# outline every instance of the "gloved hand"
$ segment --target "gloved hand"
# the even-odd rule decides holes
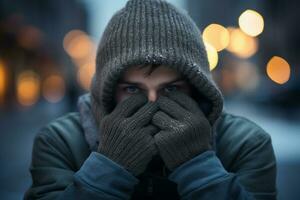
[[[154,140],[153,135],[157,133],[159,129],[150,123],[154,115],[158,110],[158,104],[155,102],[148,102],[147,97],[141,94],[137,94],[130,97],[119,103],[112,112],[104,117],[100,124],[101,134],[98,152],[104,155],[122,166],[134,175],[136,176],[142,173],[146,169],[147,165],[155,154],[157,154],[157,149]]]
[[[212,148],[211,141],[211,127],[209,122],[197,104],[192,98],[181,92],[175,91],[164,96],[160,96],[157,101],[160,110],[153,117],[152,123],[162,130],[154,136],[157,145],[159,150],[159,153],[166,165],[171,171],[180,165],[191,159],[199,154]]]

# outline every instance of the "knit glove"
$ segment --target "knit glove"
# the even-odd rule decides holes
[[[154,102],[148,102],[147,97],[141,94],[134,95],[119,103],[112,112],[104,117],[100,124],[101,130],[101,135],[98,152],[104,155],[122,166],[134,175],[136,176],[142,173],[146,169],[147,165],[155,154],[157,154],[157,149],[154,140],[153,135],[157,133],[159,129],[151,124],[152,117],[158,110],[158,104]]]
[[[181,92],[176,91],[168,93],[166,96],[160,96],[157,101],[160,109],[154,116],[151,122],[162,130],[154,136],[157,145],[159,150],[159,153],[169,170],[173,170],[180,165],[191,159],[197,155],[212,148],[211,141],[211,127],[209,122],[197,104],[192,98]]]

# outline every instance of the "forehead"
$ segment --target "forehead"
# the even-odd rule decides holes
[[[140,66],[133,66],[126,69],[121,78],[121,80],[126,80],[137,81],[147,79],[158,79],[171,80],[175,78],[179,78],[180,76],[180,74],[175,70],[163,65],[158,66],[150,75],[149,72],[151,68],[150,64],[149,66],[142,67]]]

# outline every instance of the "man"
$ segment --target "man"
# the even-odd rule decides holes
[[[79,104],[80,113],[72,113],[56,120],[41,130],[36,137],[33,150],[31,170],[33,184],[26,194],[24,199],[265,199],[276,199],[276,164],[270,136],[255,124],[247,119],[231,115],[223,111],[223,101],[221,93],[215,85],[210,75],[206,53],[199,30],[187,14],[181,12],[168,3],[160,0],[129,0],[125,7],[116,13],[109,22],[100,42],[97,54],[97,67],[91,88],[91,94],[80,97]]]

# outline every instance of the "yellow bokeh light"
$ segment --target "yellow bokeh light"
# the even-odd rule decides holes
[[[257,36],[263,32],[264,26],[264,20],[262,16],[257,12],[253,10],[246,10],[240,15],[239,20],[239,25],[242,31],[249,35],[254,37]]]
[[[267,65],[267,75],[268,75],[270,79],[279,84],[283,84],[287,82],[289,80],[291,71],[290,66],[286,60],[278,56],[275,56],[271,58]]]
[[[217,66],[218,62],[218,53],[214,47],[208,43],[206,42],[204,42],[205,47],[207,52],[207,54],[209,65],[211,71]]]
[[[63,97],[65,93],[65,83],[62,77],[58,75],[52,75],[48,77],[47,77],[43,83],[43,95],[45,99],[52,103],[55,103],[61,100]]]
[[[92,61],[88,63],[79,68],[77,76],[78,81],[82,88],[86,89],[84,90],[89,90],[90,88],[91,81],[93,76],[95,72],[95,65]]]
[[[37,74],[31,71],[25,71],[18,76],[17,81],[17,97],[20,104],[25,106],[29,106],[34,104],[38,100],[40,91],[40,82],[39,78]]]
[[[238,28],[228,28],[228,29],[230,33],[230,42],[227,48],[227,50],[233,53],[239,57],[244,58],[248,58],[255,54],[257,52],[258,48],[258,42],[256,38],[246,35],[245,33]]]
[[[65,50],[72,58],[77,59],[83,59],[90,55],[93,52],[94,48],[92,41],[88,35],[84,32],[79,30],[75,30],[71,31],[66,35],[64,39],[63,44]]]
[[[229,42],[229,34],[228,30],[224,27],[218,24],[211,24],[205,28],[203,32],[203,39],[204,41],[209,43],[210,44],[218,51],[220,51],[224,49],[228,46]]]

